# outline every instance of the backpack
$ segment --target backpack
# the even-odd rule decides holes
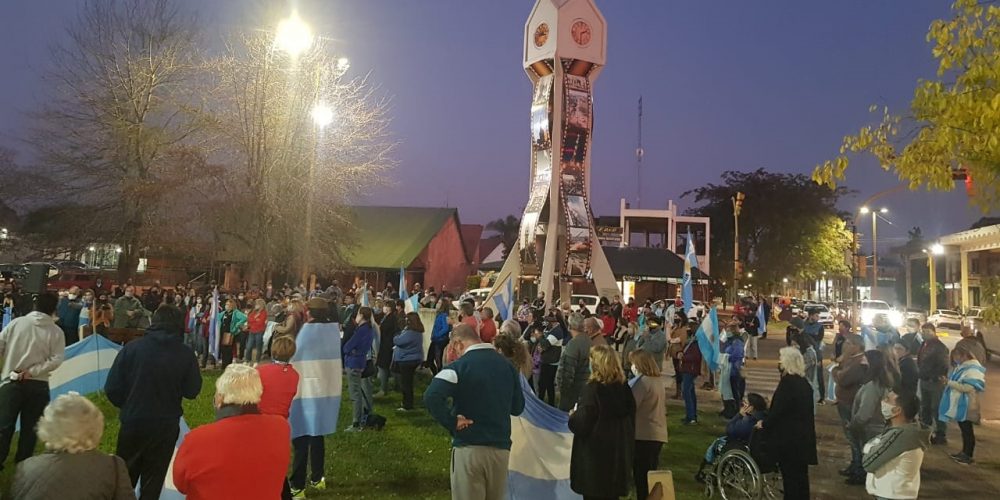
[[[370,413],[366,418],[364,422],[363,427],[367,429],[381,430],[384,428],[387,421],[385,417],[378,415],[374,413]]]

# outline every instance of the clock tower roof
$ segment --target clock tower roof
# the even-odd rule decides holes
[[[592,0],[537,0],[532,12],[525,25],[524,56],[523,64],[526,69],[536,62],[548,59],[574,59],[586,61],[599,65],[604,65],[606,60],[606,21]]]

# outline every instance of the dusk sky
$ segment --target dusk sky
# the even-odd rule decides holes
[[[608,65],[596,81],[591,200],[595,215],[617,215],[619,198],[635,198],[636,102],[641,93],[644,103],[643,208],[665,207],[669,198],[688,209],[693,200],[678,198],[682,192],[719,179],[722,171],[764,168],[775,171],[810,173],[816,164],[835,155],[842,137],[869,121],[868,107],[873,103],[904,111],[918,78],[934,76],[935,65],[925,35],[932,19],[950,16],[949,0],[842,0],[834,2],[760,1],[598,0],[608,24]],[[530,84],[521,66],[524,23],[535,0],[315,0],[299,2],[301,16],[351,60],[351,73],[371,72],[393,102],[392,116],[399,163],[391,184],[359,198],[357,203],[457,207],[464,223],[482,223],[512,213],[519,216],[528,194]],[[26,123],[24,115],[44,93],[38,72],[46,65],[46,46],[63,39],[63,28],[82,2],[9,0],[0,4],[0,135],[0,142],[27,154],[18,141]],[[946,194],[904,193],[883,198],[893,224],[880,227],[879,243],[902,244],[909,226],[919,225],[929,237],[965,229],[983,214],[969,205],[963,188]],[[204,2],[185,0],[199,15],[211,39],[236,28],[272,28],[253,9],[254,2],[231,0]],[[868,160],[853,164],[846,183],[860,195],[842,203],[845,210],[854,210],[866,196],[899,183]]]

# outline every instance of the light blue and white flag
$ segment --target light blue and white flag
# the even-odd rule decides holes
[[[337,427],[341,400],[342,384],[341,336],[339,323],[305,323],[296,336],[296,352],[291,361],[300,376],[297,394],[292,402],[289,417],[292,438],[303,436],[322,436],[334,433]]]
[[[71,391],[84,395],[90,394],[103,390],[109,371],[118,353],[123,348],[100,335],[91,335],[65,348],[64,359],[63,363],[50,374],[49,383],[51,399]]]
[[[3,308],[2,326],[0,328],[6,328],[7,326],[13,318],[13,314],[12,309],[9,305]]]
[[[719,374],[717,379],[719,391],[722,401],[734,400],[735,398],[731,382],[731,364],[729,361],[729,354],[725,353],[720,353],[718,358]]]
[[[371,307],[370,295],[367,283],[364,283],[363,285],[361,298],[360,303],[362,307]]]
[[[217,288],[212,290],[212,297],[210,301],[211,312],[210,313],[208,341],[209,351],[216,361],[219,359],[219,345],[220,337],[219,332],[218,311],[220,310],[219,303],[219,296]]]
[[[967,386],[974,392],[980,393],[985,390],[985,377],[986,369],[978,361],[972,360],[964,363],[954,369],[945,388],[940,401],[938,420],[945,422],[955,421],[960,422],[967,420],[967,413],[971,398],[970,393],[957,390],[951,386],[953,382]]]
[[[174,463],[178,450],[186,436],[191,430],[181,416],[179,427],[180,426],[178,437],[175,446],[160,495],[159,500],[185,500],[185,495],[179,492],[173,482],[173,471]],[[136,497],[141,499],[139,486],[137,484],[136,491]]]
[[[399,299],[404,301],[408,299],[409,295],[407,290],[407,286],[405,276],[405,270],[401,264],[399,272],[400,273],[399,286]]]
[[[759,324],[757,333],[760,335],[766,333],[767,329],[767,320],[765,312],[763,303],[758,305],[757,316]]]
[[[687,242],[686,253],[684,259],[684,264],[682,280],[682,299],[684,309],[689,315],[693,305],[692,269],[698,267],[698,263],[692,236],[689,228],[687,234]]]
[[[514,297],[513,278],[513,274],[507,274],[505,278],[498,282],[492,297],[492,303],[495,310],[503,320],[512,319]]]
[[[415,294],[407,298],[404,303],[404,312],[408,313],[411,312],[419,312],[420,307],[419,296]]]
[[[712,307],[710,311],[703,320],[696,333],[696,338],[698,342],[698,346],[704,359],[712,371],[718,371],[720,351],[720,339],[718,319],[716,308]]]
[[[550,406],[541,401],[532,391],[525,378],[521,376],[521,386],[525,401],[525,407],[521,416],[511,417],[511,445],[508,476],[508,498],[514,500],[553,499],[558,500],[581,499],[580,495],[573,492],[570,487],[570,464],[573,436],[568,427],[568,414]]]

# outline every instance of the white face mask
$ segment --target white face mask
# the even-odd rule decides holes
[[[631,371],[633,375],[637,377],[640,376],[640,373],[638,369],[635,365],[632,365],[631,367]]]
[[[70,300],[75,300],[77,296],[77,294],[74,294],[71,293],[67,295]]]
[[[885,401],[881,401],[881,410],[883,417],[887,420],[891,420],[895,415],[894,411],[897,407]]]

